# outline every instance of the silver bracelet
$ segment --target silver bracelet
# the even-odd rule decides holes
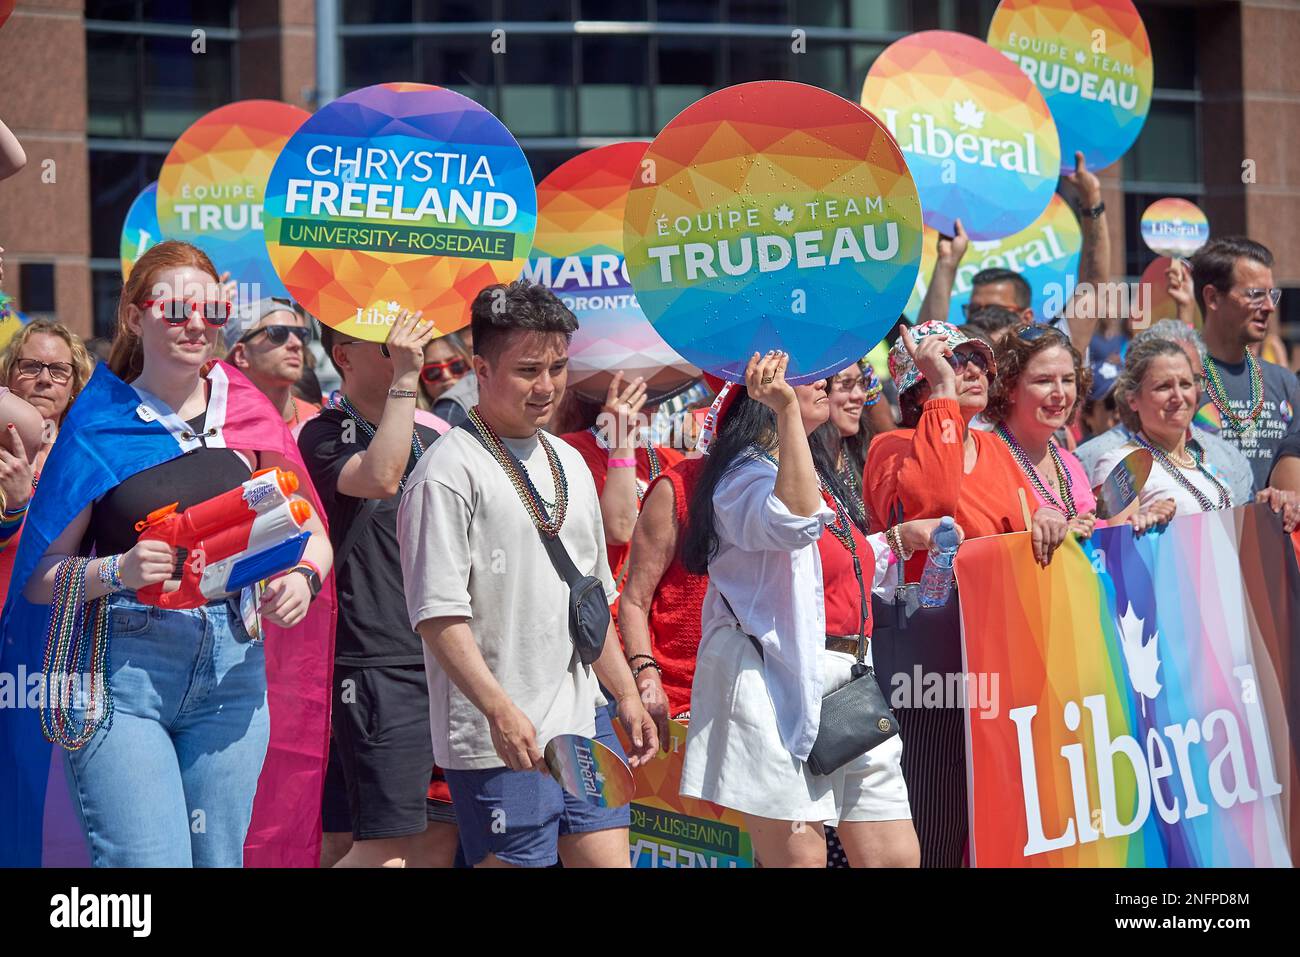
[[[416,398],[417,394],[414,390],[407,390],[390,388],[387,393],[389,397],[398,398]]]

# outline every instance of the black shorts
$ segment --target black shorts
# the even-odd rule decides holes
[[[433,762],[427,685],[423,666],[352,667],[335,664],[332,724],[334,746],[341,766],[354,841],[407,836],[422,833],[427,827],[426,799]]]

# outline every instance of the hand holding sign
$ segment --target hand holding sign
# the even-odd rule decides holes
[[[1121,514],[1137,499],[1151,471],[1153,458],[1149,450],[1139,448],[1129,454],[1115,466],[1097,491],[1097,500],[1102,516],[1112,518]]]
[[[631,768],[610,748],[591,738],[574,734],[561,734],[551,739],[545,747],[545,766],[553,778],[569,793],[595,806],[611,808],[629,804],[635,793],[635,783]]]

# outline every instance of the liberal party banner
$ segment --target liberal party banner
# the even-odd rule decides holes
[[[651,761],[635,769],[636,795],[631,805],[630,851],[633,868],[750,868],[755,866],[752,842],[743,825],[743,816],[738,812],[707,802],[679,795],[687,729],[683,722],[670,721],[668,751],[660,749]],[[629,742],[620,723],[614,723],[625,749]]]
[[[762,81],[725,88],[689,105],[662,130],[643,156],[643,173],[633,177],[625,211],[624,242],[627,271],[642,309],[666,342],[689,363],[739,382],[751,353],[782,349],[790,354],[788,380],[804,384],[840,370],[870,351],[896,322],[913,284],[921,253],[921,208],[908,166],[889,132],[860,106],[816,87],[785,81]]]
[[[523,276],[550,287],[578,319],[579,327],[569,346],[568,387],[590,401],[604,402],[613,375],[623,370],[627,381],[639,376],[646,379],[647,401],[654,404],[689,387],[701,373],[666,344],[640,308],[631,285],[623,253],[624,210],[632,178],[645,173],[642,164],[648,144],[631,142],[607,145],[584,152],[561,165],[537,185],[538,222],[530,259]]]
[[[163,239],[156,208],[157,182],[148,185],[133,201],[124,220],[120,240],[120,257],[123,280],[127,279],[133,266],[143,253]]]
[[[175,142],[160,171],[156,199],[156,216],[166,238],[189,241],[208,254],[219,272],[229,272],[231,280],[239,284],[241,301],[288,295],[269,260],[263,237],[263,208],[268,176],[285,142],[311,114],[297,107],[270,100],[248,100],[225,105],[196,120]]]
[[[1069,538],[1045,571],[1035,565],[1027,534],[974,539],[961,547],[955,567],[960,588],[966,670],[968,675],[999,674],[999,708],[967,715],[972,863],[980,866],[1115,867],[1293,866],[1300,848],[1300,779],[1292,727],[1300,712],[1296,654],[1300,622],[1300,576],[1293,544],[1267,505],[1177,517],[1165,530],[1135,538],[1128,526],[1098,530],[1083,546]]]
[[[1149,40],[1142,19],[1131,0],[1001,0],[989,27],[988,43],[1012,59],[1037,86],[1052,113],[1060,137],[1061,173],[1074,170],[1076,151],[1083,151],[1087,165],[1096,171],[1120,159],[1137,139],[1149,111],[1153,84],[1153,63]]]
[[[357,338],[382,342],[400,311],[422,312],[444,334],[468,325],[472,300],[485,286],[517,279],[527,259],[536,223],[536,190],[523,152],[502,122],[476,102],[454,91],[424,84],[400,82],[365,87],[332,101],[307,120],[283,148],[269,179],[264,220],[265,243],[273,265],[296,301],[320,320]]]
[[[1169,197],[1155,201],[1147,207],[1140,220],[1140,233],[1144,243],[1160,257],[1188,257],[1198,251],[1209,239],[1210,229],[1206,214],[1192,202],[1177,197]]]
[[[947,320],[956,326],[965,323],[965,306],[970,302],[975,274],[987,268],[1009,269],[1021,274],[1031,284],[1033,313],[1041,320],[1059,316],[1076,287],[1082,242],[1080,225],[1070,205],[1055,193],[1047,208],[1031,226],[1011,236],[987,241],[972,240],[955,274]],[[927,226],[924,231],[923,252],[920,271],[904,314],[915,323],[936,265],[938,233]]]
[[[1031,225],[1044,211],[1055,192],[1062,155],[1053,116],[1034,84],[1001,53],[974,37],[947,31],[926,31],[906,36],[887,47],[874,62],[864,82],[860,104],[885,123],[905,156],[920,195],[926,225],[945,235],[954,235],[954,221],[959,218],[971,239],[991,240],[1017,233]]]

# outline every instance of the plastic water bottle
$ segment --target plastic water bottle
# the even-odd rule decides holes
[[[951,592],[953,580],[953,564],[958,547],[958,537],[954,519],[950,516],[944,516],[932,534],[932,543],[919,585],[919,601],[923,607],[939,607],[945,605]]]

